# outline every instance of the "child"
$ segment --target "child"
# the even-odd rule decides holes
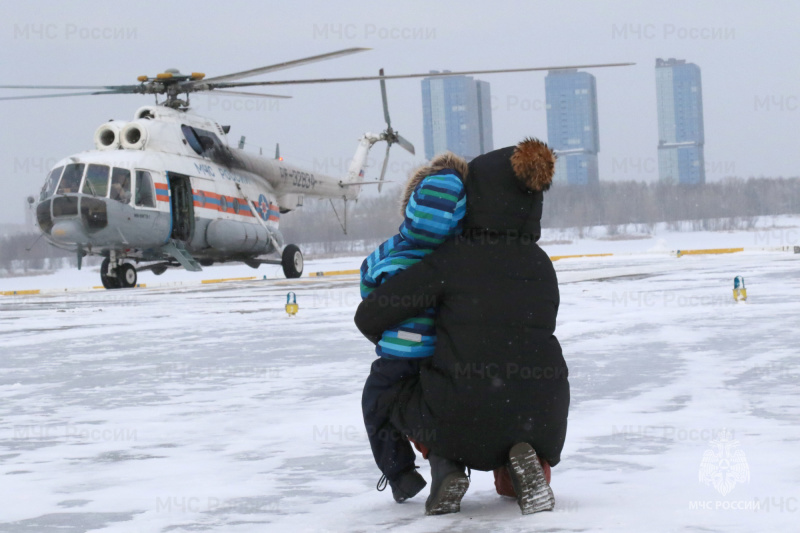
[[[416,263],[448,239],[461,233],[466,204],[464,182],[467,172],[467,161],[451,153],[445,153],[434,158],[429,165],[416,171],[407,184],[402,206],[404,219],[397,234],[383,243],[363,261],[361,268],[361,295],[364,299],[377,287],[391,277]],[[436,340],[434,320],[436,309],[428,308],[420,315],[384,332],[379,340],[375,339],[378,359],[374,361],[363,391],[362,406],[364,419],[374,457],[383,475],[378,484],[378,490],[384,490],[387,482],[391,486],[394,499],[401,502],[416,495],[427,483],[416,470],[414,453],[407,438],[391,429],[388,413],[382,408],[381,395],[402,380],[418,374],[420,361],[433,355]]]

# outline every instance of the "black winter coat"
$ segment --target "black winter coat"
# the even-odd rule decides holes
[[[466,234],[445,244],[417,264],[383,284],[361,303],[355,317],[356,326],[373,341],[386,329],[434,305],[438,310],[435,318],[437,341],[434,357],[424,361],[419,375],[405,380],[381,399],[397,429],[428,446],[435,455],[459,461],[476,470],[491,470],[507,464],[509,449],[518,442],[528,442],[552,467],[558,463],[565,439],[569,401],[568,370],[558,341],[554,335],[559,299],[557,280],[551,260],[536,243],[540,235],[542,193],[528,190],[509,175],[508,153],[494,158],[478,157],[470,165],[467,187]]]

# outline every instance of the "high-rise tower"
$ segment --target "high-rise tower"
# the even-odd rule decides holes
[[[468,160],[493,149],[492,116],[490,86],[488,82],[476,80],[468,76],[423,78],[422,84],[423,118],[425,149],[426,158],[430,160],[437,154],[446,151],[450,151]],[[430,73],[436,74],[437,70]]]
[[[554,178],[554,181],[574,185],[590,185],[599,183],[598,165],[599,139],[597,107],[596,83],[593,75],[572,69],[550,71],[545,79],[548,143],[558,156]]]
[[[704,151],[704,134],[701,77],[700,68],[695,64],[671,58],[667,60],[656,59],[656,81],[659,137],[658,146],[659,178],[664,181],[686,184],[705,184]]]

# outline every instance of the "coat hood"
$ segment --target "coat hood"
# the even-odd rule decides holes
[[[401,215],[405,218],[406,209],[412,194],[424,178],[439,173],[443,170],[448,169],[453,169],[459,174],[462,181],[466,182],[468,170],[468,165],[466,160],[450,152],[445,152],[434,157],[428,164],[416,169],[407,182],[401,201]]]
[[[405,242],[402,247],[432,250],[449,238],[462,233],[466,204],[464,178],[467,168],[466,162],[461,158],[450,153],[445,153],[434,158],[430,164],[417,170],[409,180],[403,199],[403,221],[399,228],[399,235]]]
[[[469,177],[466,181],[467,209],[464,226],[465,231],[520,235],[531,237],[536,241],[540,237],[543,202],[543,191],[548,190],[552,182],[555,166],[556,157],[546,144],[536,139],[527,138],[517,145],[499,149],[477,157],[468,164]]]

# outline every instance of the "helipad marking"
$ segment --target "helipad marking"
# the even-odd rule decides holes
[[[256,275],[249,277],[226,278],[203,280],[202,279],[201,284],[207,284],[220,283],[236,281],[248,281],[257,279]]]
[[[588,254],[572,255],[554,256],[550,257],[551,261],[557,261],[561,259],[575,258],[598,257],[605,257],[615,255],[611,253],[601,253],[599,254]]]
[[[360,274],[360,270],[355,269],[353,270],[344,270],[321,272],[315,272],[309,273],[309,277],[337,276],[340,275],[351,275]]]
[[[676,254],[678,258],[685,255],[695,255],[718,254],[723,254],[743,252],[745,248],[721,248],[719,249],[711,249],[689,250],[678,250]]]
[[[7,291],[0,291],[0,295],[6,296],[27,295],[32,295],[39,294],[41,290],[29,290]]]

